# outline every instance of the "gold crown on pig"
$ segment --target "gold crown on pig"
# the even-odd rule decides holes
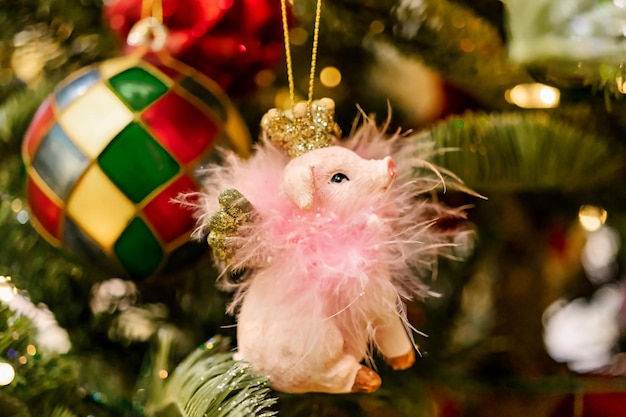
[[[265,136],[275,145],[284,149],[290,157],[294,158],[312,150],[332,146],[335,140],[341,138],[341,130],[334,120],[335,104],[331,98],[323,98],[310,102],[302,101],[295,104],[292,109],[283,111],[273,108],[264,115],[261,121],[261,129]]]

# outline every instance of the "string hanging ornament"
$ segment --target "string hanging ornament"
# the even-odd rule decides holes
[[[341,393],[377,391],[382,380],[373,367],[375,348],[393,369],[402,370],[412,366],[416,359],[415,331],[406,319],[404,302],[428,296],[429,290],[425,282],[437,258],[449,253],[454,241],[466,229],[438,227],[438,219],[464,219],[463,209],[447,207],[432,200],[431,194],[448,176],[447,185],[462,188],[460,180],[419,157],[421,151],[410,136],[399,133],[386,135],[371,118],[364,116],[360,127],[344,140],[334,117],[334,101],[328,98],[312,100],[322,0],[317,1],[308,101],[295,103],[285,1],[282,0],[283,22],[291,104],[288,110],[270,109],[261,120],[262,135],[250,159],[242,159],[228,152],[223,164],[211,167],[206,172],[197,210],[198,221],[195,236],[201,238],[207,235],[216,263],[221,270],[220,285],[235,294],[227,312],[237,315],[238,356],[269,378],[273,389],[292,393],[315,392]]]
[[[291,109],[284,111],[277,109],[272,109],[263,116],[261,123],[261,127],[265,136],[276,145],[286,150],[288,155],[293,158],[315,149],[331,146],[336,139],[340,138],[341,131],[338,125],[334,120],[334,101],[328,98],[313,101],[317,55],[319,40],[319,29],[321,17],[321,0],[317,1],[315,14],[308,93],[308,101],[295,102],[295,91],[286,2],[281,0],[281,7],[289,90]]]

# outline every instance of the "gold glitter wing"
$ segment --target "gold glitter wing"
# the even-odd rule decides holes
[[[212,215],[209,221],[210,232],[207,239],[208,243],[212,249],[215,258],[229,263],[235,253],[236,249],[230,238],[237,236],[240,227],[244,224],[253,220],[255,214],[255,210],[251,203],[238,191],[234,189],[228,189],[221,192],[218,198],[220,209]]]

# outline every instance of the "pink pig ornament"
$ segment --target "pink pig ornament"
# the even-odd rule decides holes
[[[200,198],[197,237],[205,236],[210,223],[216,230],[221,223],[236,224],[238,233],[225,239],[229,251],[227,264],[220,263],[222,287],[236,293],[228,311],[237,315],[238,356],[251,364],[255,370],[268,376],[273,389],[289,393],[322,392],[332,393],[373,392],[381,386],[381,379],[372,367],[374,346],[394,370],[406,369],[415,362],[415,351],[411,327],[405,315],[404,300],[429,296],[429,290],[422,280],[439,256],[448,254],[459,234],[471,233],[466,229],[438,228],[437,221],[444,218],[464,219],[464,209],[447,207],[430,199],[430,193],[442,185],[443,175],[449,176],[448,185],[464,188],[458,178],[435,168],[420,156],[420,146],[408,136],[397,134],[388,137],[366,116],[361,127],[345,142],[338,142],[333,136],[336,130],[325,117],[334,111],[332,100],[322,99],[309,107],[296,106],[293,113],[268,113],[285,130],[301,136],[311,126],[318,129],[333,142],[290,158],[281,148],[267,131],[250,160],[243,160],[233,153],[226,154],[224,164],[209,168]],[[224,218],[223,191],[234,189],[239,192],[245,205],[253,207],[253,216],[236,210],[234,216]],[[232,280],[228,271],[243,271],[243,278]],[[415,169],[422,169],[428,174],[415,176]]]

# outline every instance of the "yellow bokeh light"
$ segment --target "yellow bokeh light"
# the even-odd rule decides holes
[[[626,78],[623,76],[621,75],[616,78],[616,83],[618,91],[623,94],[626,94]]]
[[[18,197],[11,202],[11,210],[15,213],[17,213],[23,209],[23,204],[22,202]]]
[[[260,71],[256,74],[254,79],[257,86],[261,87],[265,87],[269,86],[274,82],[275,78],[275,73],[270,70],[265,69]]]
[[[554,88],[546,86],[542,86],[539,90],[539,97],[541,102],[549,106],[553,105],[554,103],[558,103],[559,98],[558,95],[558,91]]]
[[[163,369],[159,371],[158,374],[161,379],[166,379],[168,376],[169,375],[167,370]]]
[[[375,34],[379,34],[383,32],[385,28],[385,26],[383,22],[379,20],[375,20],[370,23],[369,29],[370,33]]]
[[[329,66],[322,69],[320,73],[320,80],[323,85],[327,87],[331,88],[335,87],[341,83],[341,72],[337,68],[332,66]]]
[[[14,286],[13,287],[10,277],[0,276],[0,301],[7,303],[15,296],[16,290]]]
[[[28,355],[33,356],[35,355],[37,351],[35,346],[31,344],[27,346],[26,351]]]
[[[290,93],[288,88],[282,88],[277,90],[276,94],[274,98],[274,107],[280,109],[284,110],[286,109],[290,109],[294,103],[291,102]],[[295,102],[302,100],[302,97],[296,94],[294,98]]]
[[[519,84],[505,92],[505,100],[522,108],[551,108],[558,107],[560,100],[560,91],[553,87],[539,83],[527,83],[523,84]]]
[[[304,45],[306,42],[309,36],[307,31],[301,27],[294,27],[296,28],[292,28],[289,32],[289,37],[290,43],[297,46]]]
[[[468,53],[472,52],[475,50],[475,46],[471,39],[466,38],[462,38],[464,39],[461,39],[459,45],[462,51]]]
[[[608,215],[607,211],[599,207],[590,205],[583,205],[579,210],[579,221],[582,227],[586,230],[592,232],[598,230],[606,221]]]

